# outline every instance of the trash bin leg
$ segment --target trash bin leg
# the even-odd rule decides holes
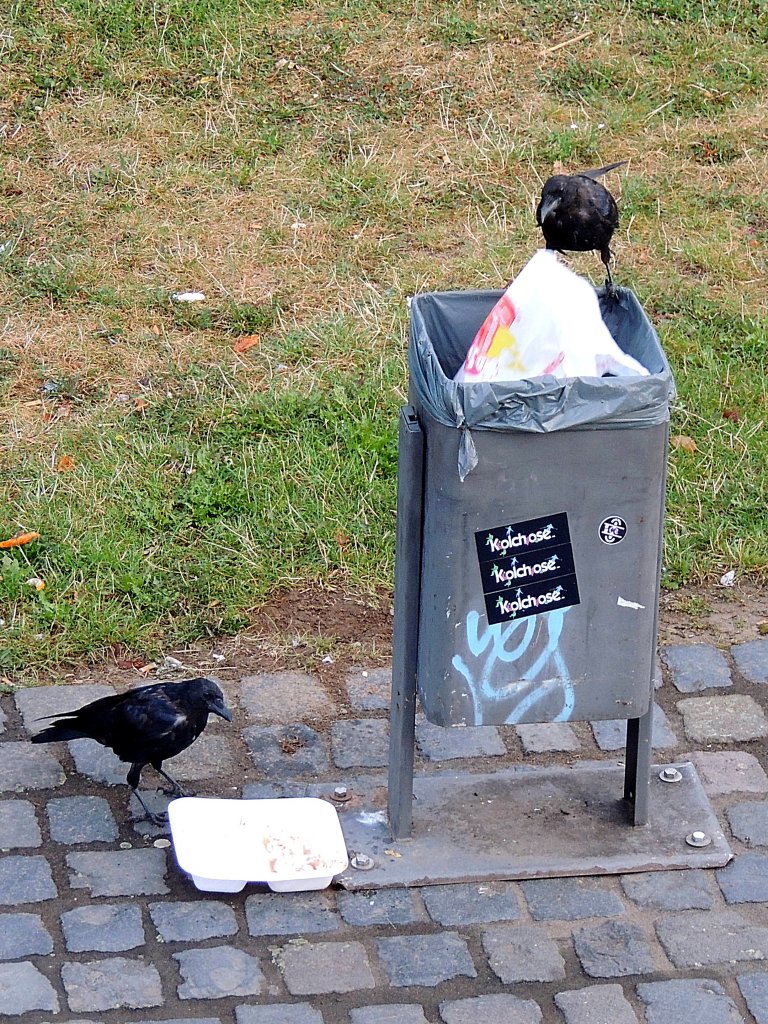
[[[639,718],[627,720],[627,731],[624,798],[632,802],[633,824],[637,826],[648,824],[649,806],[650,769],[652,746],[652,727],[653,705],[652,702],[648,712]]]
[[[410,837],[412,827],[413,775],[415,737],[416,676],[419,624],[423,509],[424,438],[413,407],[405,406],[400,412],[397,493],[397,522],[394,601],[393,652],[388,784],[388,816],[393,839]]]

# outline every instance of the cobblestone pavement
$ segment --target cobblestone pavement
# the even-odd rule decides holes
[[[723,869],[347,892],[337,889],[281,895],[252,884],[239,894],[200,893],[178,868],[161,831],[131,820],[123,764],[91,741],[35,747],[28,740],[38,717],[78,706],[111,690],[107,685],[41,687],[3,696],[0,720],[0,904],[0,1015],[30,1022],[253,1024],[651,1024],[768,1022],[768,784],[765,736],[768,731],[768,638],[722,650],[704,643],[662,647],[663,683],[657,691],[656,740],[662,761],[691,758],[737,856]],[[274,780],[341,781],[382,768],[387,759],[388,672],[359,668],[348,676],[348,701],[336,705],[313,676],[282,672],[248,677],[225,687],[236,710],[234,727],[215,721],[197,743],[169,766],[201,794],[254,797]],[[603,759],[613,764],[624,737],[621,723],[445,730],[418,721],[419,771],[449,765],[463,767]],[[149,768],[144,786],[155,784]]]

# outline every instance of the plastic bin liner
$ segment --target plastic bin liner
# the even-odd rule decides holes
[[[558,378],[550,375],[510,382],[459,384],[452,379],[463,362],[475,334],[503,291],[481,291],[426,293],[412,297],[410,308],[410,341],[408,353],[411,385],[419,404],[440,423],[461,429],[457,471],[462,482],[477,464],[477,455],[471,431],[476,429],[543,433],[574,428],[641,428],[660,424],[669,420],[669,403],[675,396],[674,379],[656,333],[633,292],[622,288],[614,300],[607,299],[603,289],[597,292],[603,320],[619,347],[649,369],[649,376],[593,377]]]

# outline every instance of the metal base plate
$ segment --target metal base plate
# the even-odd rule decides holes
[[[658,776],[664,765],[651,768],[650,824],[638,828],[630,824],[628,804],[622,799],[624,767],[588,762],[569,768],[514,768],[486,774],[444,772],[414,777],[414,825],[412,839],[392,841],[386,814],[386,778],[368,776],[350,782],[351,800],[337,807],[350,854],[361,853],[374,860],[370,870],[347,869],[339,880],[347,890],[457,882],[605,874],[724,866],[733,856],[692,764],[675,764],[682,777],[678,783],[663,782]],[[688,845],[685,838],[695,831],[703,832],[712,842],[700,849]]]

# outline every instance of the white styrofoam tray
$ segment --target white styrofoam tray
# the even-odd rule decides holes
[[[273,891],[295,891],[325,888],[348,864],[347,850],[335,807],[320,798],[255,799],[251,800],[185,797],[170,802],[168,812],[172,839],[177,860],[181,869],[191,875],[197,888],[206,891],[238,892],[250,881],[266,882]]]

